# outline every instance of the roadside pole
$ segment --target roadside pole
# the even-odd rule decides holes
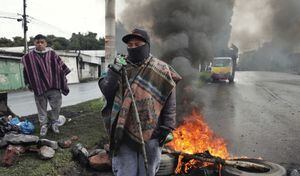
[[[115,0],[105,0],[105,24],[105,58],[104,62],[101,63],[101,69],[102,75],[106,73],[107,68],[108,64],[113,62],[114,59],[116,54],[115,47],[115,4]]]
[[[26,7],[27,7],[26,4],[26,0],[23,0],[23,16],[22,14],[23,20],[23,24],[24,40],[24,53],[27,53],[28,51],[27,35],[28,25],[27,27],[27,22]]]

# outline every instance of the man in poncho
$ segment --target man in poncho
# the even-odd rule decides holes
[[[175,128],[176,106],[176,91],[175,93],[176,84],[181,78],[174,70],[173,68],[164,62],[154,57],[150,53],[150,40],[146,31],[139,29],[135,29],[130,33],[122,38],[123,42],[127,44],[127,48],[128,54],[125,59],[127,63],[126,67],[119,64],[117,60],[115,64],[110,65],[106,76],[100,79],[99,86],[103,94],[107,101],[102,113],[110,139],[110,152],[112,156],[112,165],[114,174],[118,176],[146,176],[143,156],[141,146],[142,139],[145,141],[146,154],[148,161],[148,176],[154,176],[158,170],[161,154],[161,147],[169,133]],[[138,112],[141,123],[142,132],[142,136],[140,136],[132,102],[136,102]],[[124,69],[126,69],[129,80],[134,96],[134,101],[131,97],[124,78]]]
[[[34,96],[38,113],[39,121],[41,126],[40,131],[40,136],[45,136],[47,133],[49,127],[51,127],[54,133],[59,133],[58,122],[59,115],[62,103],[62,94],[67,95],[69,92],[69,88],[68,90],[66,75],[70,73],[70,69],[66,66],[58,55],[51,49],[47,47],[46,37],[40,34],[35,36],[34,41],[35,48],[31,51],[22,57],[22,61],[24,68],[24,76],[25,84],[29,86],[27,87],[34,92]],[[49,101],[51,109],[51,115],[48,120],[47,113],[47,105]]]

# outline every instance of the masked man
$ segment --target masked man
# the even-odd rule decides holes
[[[176,84],[181,78],[168,64],[154,57],[150,53],[150,40],[146,31],[139,29],[135,29],[130,33],[122,38],[123,42],[127,44],[128,55],[125,59],[127,63],[126,66],[122,66],[117,59],[115,64],[110,65],[106,76],[100,79],[99,86],[103,94],[107,101],[102,113],[110,139],[110,151],[112,158],[113,171],[116,176],[145,176],[146,173],[142,151],[142,140],[145,141],[146,156],[148,161],[148,171],[147,175],[152,176],[158,171],[161,154],[161,147],[169,133],[175,128],[176,108],[176,94],[175,90]],[[139,132],[139,125],[137,122],[133,105],[133,101],[135,101],[141,123],[142,133],[142,137]],[[125,72],[126,69],[134,98],[132,99],[126,83]]]

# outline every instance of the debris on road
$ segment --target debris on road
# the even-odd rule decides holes
[[[37,136],[32,135],[18,134],[9,133],[4,136],[2,140],[6,141],[8,144],[21,145],[35,144],[39,141],[39,137]]]
[[[38,144],[42,146],[46,146],[50,147],[55,150],[59,149],[58,148],[58,142],[46,139],[40,139],[38,142]]]
[[[101,171],[103,171],[110,170],[112,166],[111,160],[108,154],[105,150],[101,149],[100,152],[98,149],[98,153],[95,155],[89,157],[89,166],[94,169]]]
[[[79,161],[79,163],[83,166],[87,166],[89,161],[88,159],[89,155],[89,153],[87,149],[80,143],[79,143],[74,146],[73,147],[71,151],[72,151],[73,158],[78,161]]]
[[[110,170],[112,166],[111,161],[111,159],[109,155],[105,149],[95,149],[89,152],[81,143],[77,143],[72,149],[73,158],[78,161],[81,165],[85,167],[89,167],[99,171],[105,171]]]
[[[58,143],[59,147],[64,148],[70,148],[73,143],[78,140],[79,140],[79,137],[77,136],[73,136],[69,139],[65,140],[59,140]]]
[[[55,150],[50,147],[46,146],[42,146],[40,149],[40,154],[39,152],[41,159],[45,159],[45,160],[53,158],[55,153]]]
[[[23,146],[19,146],[9,145],[6,149],[6,150],[2,159],[2,165],[6,167],[12,166],[17,159],[17,156],[24,153],[25,152],[25,148]]]

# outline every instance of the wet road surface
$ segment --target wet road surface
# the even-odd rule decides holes
[[[204,103],[203,113],[206,121],[216,134],[224,138],[228,145],[229,152],[234,156],[245,156],[253,158],[262,158],[282,165],[289,168],[300,168],[300,76],[282,73],[264,72],[236,72],[236,80],[234,84],[230,84],[227,82],[219,82],[205,85],[200,91],[202,99]],[[101,97],[97,82],[93,82],[70,85],[70,94],[67,96],[63,96],[63,106],[71,105]],[[23,92],[8,93],[8,104],[15,113],[22,116],[37,113],[36,108],[32,92],[27,91]]]
[[[101,97],[102,95],[98,87],[97,81],[92,81],[92,82],[76,84],[69,85],[70,91],[70,92],[67,96],[63,96],[62,99],[62,107],[77,104],[83,102]],[[33,92],[27,91],[23,91],[19,92],[14,92],[8,93],[8,105],[12,110],[15,114],[22,116],[31,115],[31,114],[35,114],[37,113],[36,104],[35,106],[34,96]],[[50,108],[48,105],[48,110],[50,110]]]
[[[295,167],[300,168],[300,75],[295,75],[282,73],[264,72],[236,72],[236,80],[234,84],[223,82],[212,83],[204,86],[201,90],[202,98],[204,105],[203,113],[207,123],[217,134],[225,139],[228,145],[228,149],[233,156],[244,156],[257,158],[260,157],[267,160],[281,164],[286,167]]]

